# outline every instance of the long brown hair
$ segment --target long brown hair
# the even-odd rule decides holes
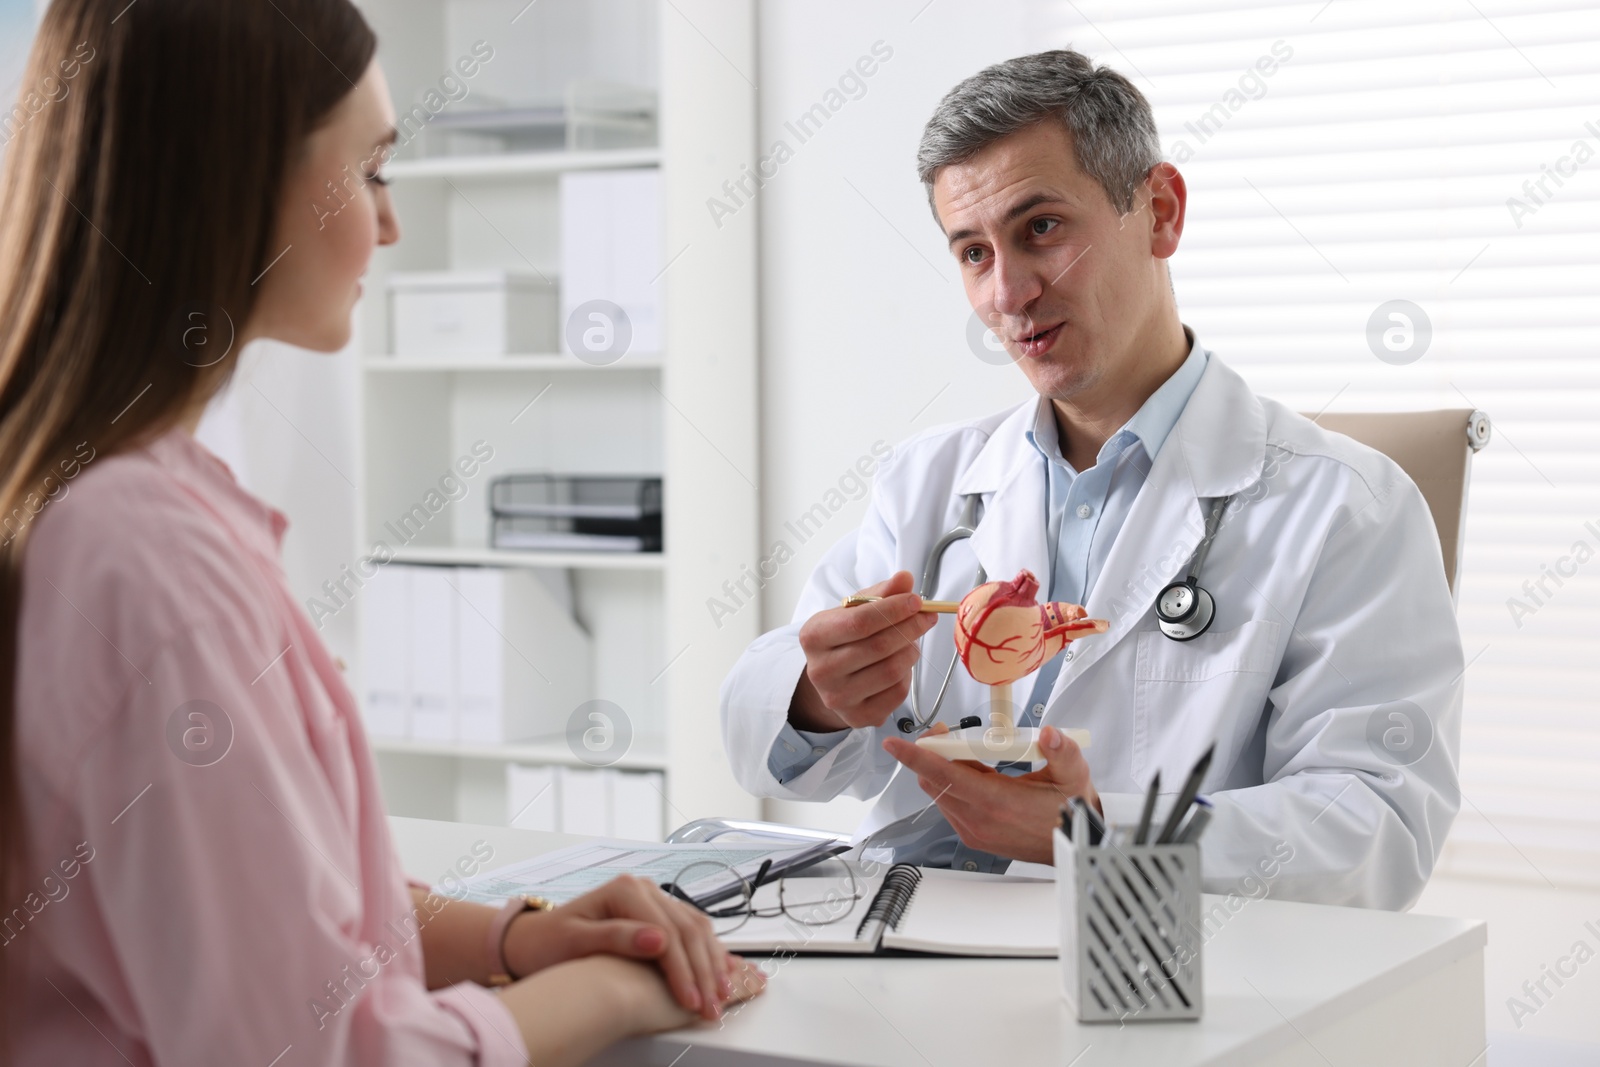
[[[377,41],[356,7],[343,0],[54,0],[43,19],[14,110],[0,119],[7,154],[0,180],[0,869],[3,911],[11,909],[25,855],[16,768],[16,691],[21,562],[35,516],[85,460],[138,445],[167,430],[224,384],[236,364],[226,342],[252,313],[256,279],[280,250],[271,246],[284,182],[310,134],[365,73]],[[0,1005],[9,1001],[0,968]]]

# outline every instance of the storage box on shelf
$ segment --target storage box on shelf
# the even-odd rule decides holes
[[[516,352],[554,352],[558,343],[559,300],[555,281],[530,271],[504,269],[479,271],[397,272],[389,275],[393,348],[396,358],[469,359],[475,357],[505,357]]]
[[[440,111],[426,128],[418,146],[420,156],[433,158],[467,155],[499,155],[518,152],[546,152],[567,149],[612,149],[622,147],[654,146],[657,138],[657,99],[653,90],[599,80],[576,80],[568,83],[559,99],[529,100],[514,105],[478,96],[467,106]]]

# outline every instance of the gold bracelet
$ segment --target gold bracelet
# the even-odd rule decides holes
[[[492,987],[504,986],[515,981],[520,977],[513,974],[505,957],[505,942],[513,920],[527,911],[549,911],[557,907],[555,903],[547,898],[533,895],[524,895],[508,899],[489,927],[485,946],[489,975],[487,984]]]

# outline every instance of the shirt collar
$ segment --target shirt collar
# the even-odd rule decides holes
[[[1184,331],[1190,346],[1186,360],[1145,402],[1131,418],[1103,444],[1098,458],[1102,460],[1121,451],[1136,441],[1142,444],[1148,459],[1153,460],[1174,427],[1205,370],[1208,355],[1199,344],[1193,331],[1185,325]],[[1026,433],[1027,439],[1046,459],[1067,467],[1059,446],[1058,429],[1052,404],[1048,398],[1040,396],[1032,426]]]
[[[181,427],[173,427],[144,446],[153,458],[203,499],[207,507],[239,535],[251,541],[271,558],[277,559],[288,524],[286,515],[242,488],[228,465]]]

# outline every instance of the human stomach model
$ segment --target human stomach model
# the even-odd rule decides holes
[[[990,727],[971,727],[961,731],[928,733],[916,743],[949,758],[996,762],[1043,759],[1037,744],[1037,729],[1016,729],[1012,712],[1011,685],[1031,673],[1075,639],[1107,631],[1108,621],[1088,618],[1082,606],[1061,602],[1037,603],[1038,579],[1025,568],[1013,580],[983,583],[965,596],[956,611],[955,646],[964,667],[976,681],[990,686]],[[1082,748],[1089,742],[1087,730],[1063,730]]]
[[[1036,603],[1039,584],[1034,574],[1024,569],[1011,581],[985,583],[963,597],[956,615],[955,646],[965,668],[976,681],[992,686],[1012,683],[1038,669],[1044,662],[1060,652],[1068,643],[1082,636],[1104,632],[1109,624],[1104,620],[1087,619],[1085,610],[1078,605],[1061,602]]]

